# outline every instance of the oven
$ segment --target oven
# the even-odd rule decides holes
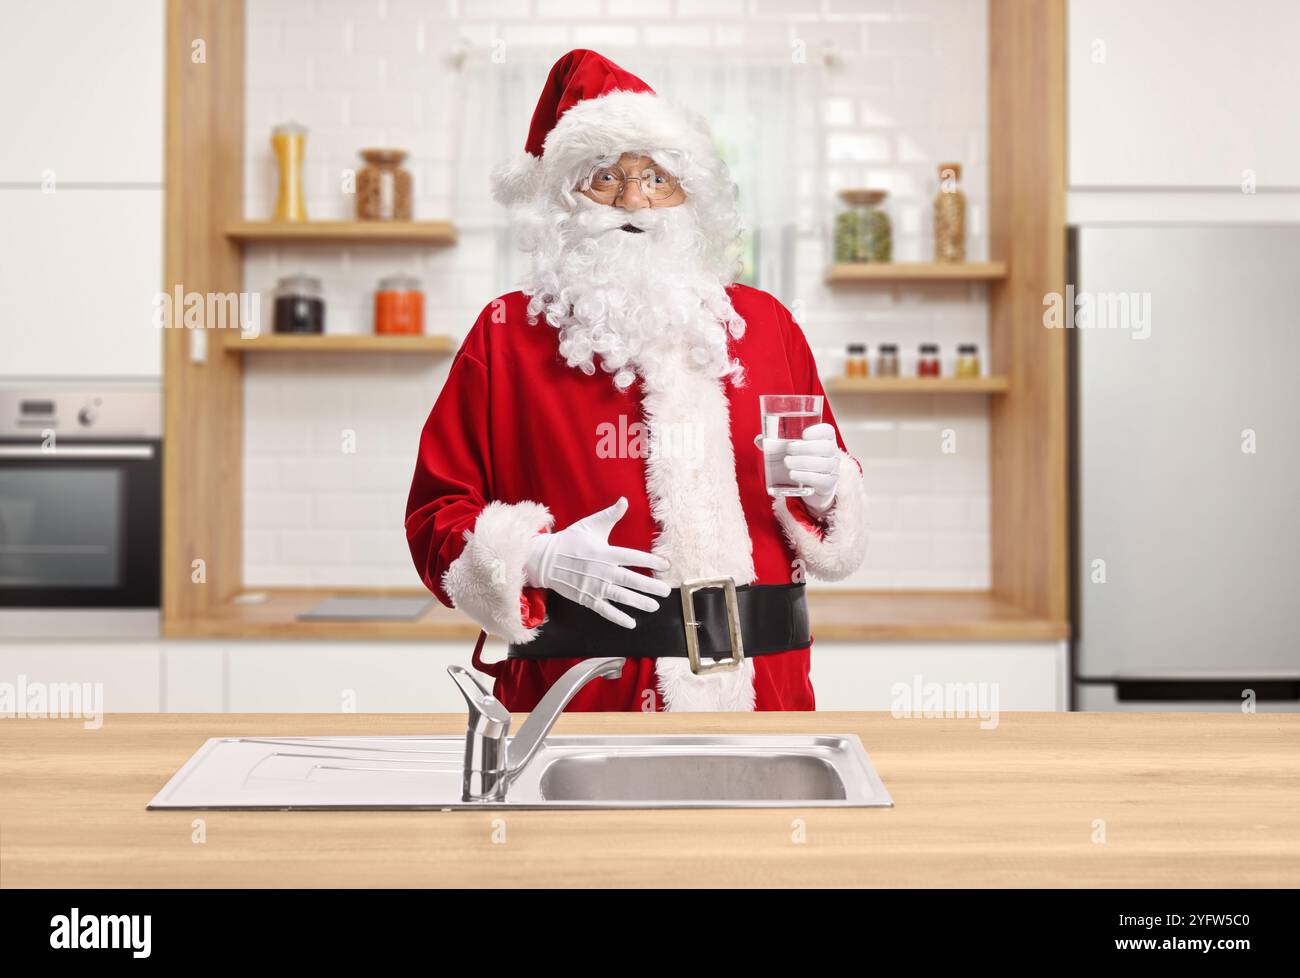
[[[0,609],[58,612],[50,621],[58,621],[69,609],[150,610],[156,620],[160,599],[162,510],[161,399],[157,384],[120,382],[24,383],[0,387]]]

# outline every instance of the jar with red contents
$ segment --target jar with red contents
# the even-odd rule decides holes
[[[375,295],[374,325],[375,333],[381,335],[418,335],[423,333],[423,296],[418,279],[405,275],[395,275],[381,279]]]
[[[939,345],[932,343],[924,343],[919,345],[916,373],[917,377],[932,377],[936,378],[941,376],[941,366],[939,354]]]

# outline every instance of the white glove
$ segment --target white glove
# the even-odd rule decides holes
[[[624,496],[616,503],[557,532],[540,534],[533,542],[525,567],[528,586],[548,588],[625,628],[635,628],[635,619],[613,606],[612,601],[648,612],[656,611],[660,604],[646,594],[665,597],[671,593],[670,584],[625,568],[632,566],[667,572],[670,565],[664,558],[634,549],[611,546],[607,541],[613,527],[627,511],[628,503]]]
[[[833,426],[828,423],[819,423],[804,430],[802,439],[786,441],[783,461],[794,483],[810,487],[815,491],[802,499],[807,509],[818,518],[824,516],[834,503],[840,467],[839,450]]]

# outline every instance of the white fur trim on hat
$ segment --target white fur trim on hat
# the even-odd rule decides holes
[[[536,196],[540,188],[542,169],[542,159],[525,152],[519,156],[496,167],[491,173],[491,186],[494,199],[504,206],[514,206]]]
[[[703,160],[717,154],[708,125],[698,114],[661,96],[646,92],[613,91],[570,107],[546,137],[541,159],[526,154],[497,168],[492,175],[493,197],[507,206],[519,205],[545,192],[572,189],[583,167],[595,160],[616,157],[625,152],[675,150]]]
[[[443,587],[455,606],[489,632],[514,644],[524,644],[533,640],[540,629],[524,627],[521,609],[522,590],[525,584],[525,566],[531,543],[538,534],[552,528],[553,518],[546,507],[534,502],[526,501],[515,504],[491,502],[479,514],[472,529],[464,532],[466,544],[460,556],[450,564],[442,579]]]
[[[778,497],[773,500],[774,513],[791,546],[813,576],[825,581],[836,581],[846,578],[859,568],[865,555],[868,538],[868,517],[865,485],[859,465],[846,453],[841,452],[839,480],[834,504],[826,516],[826,526],[820,537],[798,522],[788,508],[786,498]]]

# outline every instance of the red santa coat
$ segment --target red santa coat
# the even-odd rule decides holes
[[[425,585],[445,604],[461,609],[491,633],[514,643],[526,643],[544,627],[545,602],[567,599],[524,586],[524,564],[534,535],[570,524],[626,496],[629,510],[611,533],[610,543],[667,556],[673,568],[661,576],[674,585],[696,577],[732,576],[737,583],[786,584],[811,576],[837,580],[857,569],[866,547],[866,513],[860,466],[848,455],[836,428],[842,459],[836,502],[822,524],[813,523],[799,502],[767,496],[761,453],[753,444],[760,429],[760,393],[823,393],[811,351],[789,312],[770,295],[746,286],[731,286],[728,295],[748,328],[731,350],[746,368],[742,387],[680,367],[662,390],[617,390],[603,370],[587,376],[558,357],[558,332],[544,322],[528,323],[525,295],[514,292],[489,303],[466,337],[422,433],[405,524],[411,551]],[[812,710],[815,702],[809,675],[809,647],[747,660],[743,671],[700,677],[691,675],[685,659],[629,659],[620,679],[589,683],[568,709],[614,711],[676,709]],[[484,668],[495,675],[494,695],[513,711],[530,711],[557,677],[578,660],[514,658]],[[647,453],[646,430],[661,437],[657,452]],[[836,424],[827,406],[823,420]]]

